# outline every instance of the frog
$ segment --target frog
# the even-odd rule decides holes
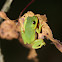
[[[37,27],[38,23],[38,17],[36,16],[31,16],[33,17],[27,16],[29,17],[26,17],[24,22],[23,25],[24,25],[23,28],[21,25],[21,34],[22,38],[24,42],[24,44],[31,44],[33,49],[37,49],[42,47],[44,45],[45,47],[46,44],[43,39],[37,39],[36,37],[36,33],[38,33],[38,35],[41,31],[42,26],[43,25],[39,24],[39,28]],[[20,23],[22,26],[22,22],[21,24],[22,21],[20,21]]]

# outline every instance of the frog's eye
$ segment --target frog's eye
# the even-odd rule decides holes
[[[37,22],[33,21],[33,25],[34,24]]]
[[[24,16],[25,18],[25,15]]]

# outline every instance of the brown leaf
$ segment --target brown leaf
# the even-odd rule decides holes
[[[27,58],[30,60],[31,59],[35,60],[33,61],[35,62],[39,62],[38,57],[37,59],[37,54],[35,49],[30,49],[30,51]]]
[[[0,17],[4,19],[9,19],[5,13],[6,12],[0,11]]]
[[[41,22],[42,21],[47,22],[47,18],[46,15],[35,14],[35,16],[37,16],[39,20],[40,24]]]
[[[53,35],[51,30],[47,23],[43,21],[42,23],[43,25],[42,29],[42,33],[40,33],[38,38],[43,38],[41,37],[46,36],[47,39],[50,39],[59,51],[62,52],[62,46],[60,42],[56,39],[53,38]]]
[[[17,30],[15,29],[17,29],[16,24],[14,21],[10,20],[5,20],[5,21],[1,23],[0,30],[0,37],[4,39],[9,39],[10,40],[14,38],[16,38],[17,39],[19,35]]]
[[[62,44],[58,41],[60,40],[55,39],[52,41],[53,43],[60,52],[62,52]]]

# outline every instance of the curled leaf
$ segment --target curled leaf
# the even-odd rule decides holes
[[[42,29],[42,33],[38,35],[40,36],[37,38],[41,38],[45,36],[46,36],[47,39],[50,39],[59,51],[62,52],[62,45],[58,40],[53,38],[53,35],[51,30],[47,23],[43,21],[42,23],[43,25]]]

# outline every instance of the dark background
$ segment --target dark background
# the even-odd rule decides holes
[[[34,13],[45,14],[46,14],[46,15],[48,19],[48,24],[52,30],[54,37],[55,38],[61,41],[62,41],[62,29],[61,31],[62,25],[62,1],[60,0],[35,0],[35,2],[30,5],[24,12],[24,13],[28,11],[33,11]],[[29,49],[26,48],[21,45],[18,40],[14,39],[10,41],[9,40],[1,39],[0,39],[2,51],[2,53],[4,56],[5,62],[34,62],[31,60],[32,61],[28,60],[27,61],[27,56],[29,52]],[[45,47],[43,47],[40,49],[36,50],[37,54],[38,52],[38,57],[40,62],[62,62],[62,53],[58,51],[54,45],[49,43],[50,42],[52,41],[46,40],[44,41],[47,43]],[[17,19],[19,15],[22,10],[31,0],[14,0],[12,4],[11,3],[11,7],[7,13],[7,16],[11,19]],[[1,9],[3,5],[6,0],[0,0],[0,9]]]

